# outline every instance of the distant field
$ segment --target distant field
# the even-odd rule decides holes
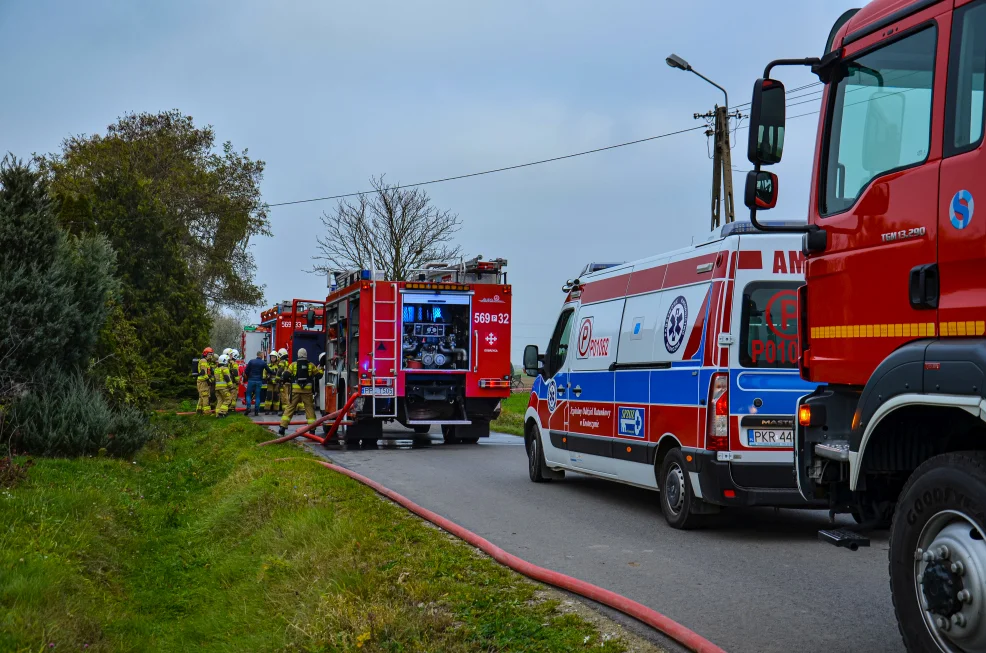
[[[13,487],[0,487],[0,643],[1,651],[267,651],[272,650],[405,652],[428,651],[624,651],[625,642],[602,636],[598,628],[577,615],[557,611],[559,601],[545,598],[539,587],[379,497],[363,485],[313,464],[314,457],[291,445],[254,447],[271,433],[238,416],[225,420],[165,415],[153,418],[158,437],[131,461],[102,458],[39,459]]]

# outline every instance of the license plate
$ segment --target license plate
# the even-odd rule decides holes
[[[793,447],[793,430],[785,429],[747,429],[748,446],[755,447]]]
[[[382,386],[380,387],[363,387],[361,394],[365,396],[367,395],[371,395],[379,397],[394,396],[395,392],[393,387]]]

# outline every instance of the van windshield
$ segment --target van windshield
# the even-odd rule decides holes
[[[743,367],[760,368],[796,368],[799,356],[798,327],[798,307],[797,290],[802,283],[796,282],[754,282],[747,285],[743,292],[740,343],[740,363]]]

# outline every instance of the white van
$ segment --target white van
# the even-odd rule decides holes
[[[800,378],[798,368],[798,288],[803,284],[804,262],[799,235],[756,232],[749,223],[730,223],[706,243],[629,263],[608,266],[590,264],[579,278],[565,284],[566,298],[545,353],[532,344],[524,351],[524,366],[536,378],[524,422],[531,481],[540,482],[574,471],[660,491],[662,509],[669,524],[680,529],[696,523],[695,515],[709,514],[731,505],[807,506],[796,486],[793,465],[793,426],[797,399],[816,387]]]

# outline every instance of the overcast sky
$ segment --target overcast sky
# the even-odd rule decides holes
[[[709,110],[723,95],[697,77],[665,66],[664,57],[673,51],[728,90],[732,106],[749,102],[752,84],[771,58],[820,56],[831,25],[849,3],[760,0],[754,12],[742,3],[711,0],[684,2],[499,1],[361,2],[238,0],[169,2],[0,0],[0,89],[0,149],[26,158],[33,152],[52,152],[66,135],[100,132],[124,112],[177,108],[267,164],[262,195],[270,203],[364,190],[371,175],[385,173],[390,182],[411,183],[541,159],[693,127],[692,113]],[[528,342],[544,346],[562,298],[560,286],[588,262],[630,260],[684,246],[708,236],[711,169],[705,136],[699,131],[575,159],[427,187],[435,204],[462,216],[460,242],[468,254],[507,258],[514,292],[513,359]],[[268,304],[293,297],[319,298],[326,294],[325,279],[305,273],[327,202],[271,209],[272,237],[252,243]],[[789,121],[784,163],[774,169],[780,176],[780,202],[770,218],[804,218],[817,119],[814,115]],[[778,73],[789,89],[816,81],[808,72],[790,67]],[[818,110],[817,94],[790,101],[789,116]],[[746,171],[745,130],[740,129],[732,166]],[[737,214],[748,220],[741,196],[743,172],[736,172]]]

